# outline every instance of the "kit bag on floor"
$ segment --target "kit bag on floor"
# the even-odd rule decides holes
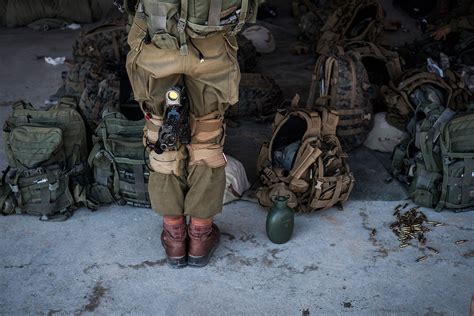
[[[111,67],[121,65],[125,65],[126,58],[129,48],[127,44],[127,35],[126,22],[122,24],[116,23],[107,23],[81,33],[79,37],[76,41],[73,47],[73,56],[76,63],[83,63],[87,61],[110,66]]]
[[[88,190],[88,201],[98,206],[112,203],[127,204],[139,207],[150,207],[148,188],[149,171],[145,159],[145,152],[142,138],[145,120],[135,121],[130,121],[121,113],[113,109],[106,109],[103,113],[102,120],[95,132],[93,149],[89,156],[89,165],[93,172],[93,181]]]
[[[242,73],[239,88],[239,102],[236,104],[231,106],[226,113],[226,118],[233,119],[233,118],[252,117],[260,119],[265,119],[269,117],[273,118],[277,108],[280,106],[283,100],[283,94],[281,89],[271,77],[258,73]]]
[[[329,16],[320,31],[321,33],[318,39],[315,49],[318,54],[327,54],[338,41],[343,40],[350,40],[375,42],[383,30],[383,21],[385,14],[380,4],[377,0],[351,0],[348,4],[338,8]]]
[[[435,209],[439,211],[445,208],[459,210],[471,208],[471,210],[474,205],[474,112],[469,112],[455,117],[443,126],[441,138],[441,152],[443,167],[443,177],[439,202]]]
[[[338,139],[335,134],[338,118],[337,113],[323,107],[316,110],[299,109],[295,107],[291,110],[284,110],[277,112],[273,127],[273,135],[269,143],[264,143],[261,149],[257,164],[257,168],[262,185],[257,191],[257,196],[260,204],[265,207],[270,207],[274,198],[278,196],[284,196],[289,198],[288,205],[296,211],[308,212],[326,209],[340,202],[346,202],[353,187],[354,179],[346,160],[348,155],[343,152]]]
[[[453,91],[451,86],[442,78],[435,74],[416,70],[409,70],[402,74],[402,75],[398,80],[390,82],[388,86],[382,86],[380,92],[387,111],[387,122],[393,126],[403,131],[405,131],[409,122],[413,116],[416,109],[409,97],[416,89],[423,85],[430,85],[442,91],[446,104],[450,104],[451,102]]]
[[[314,71],[307,105],[307,109],[323,105],[337,111],[339,116],[339,123],[337,127],[337,134],[344,150],[349,151],[361,145],[362,145],[373,126],[373,106],[369,91],[371,87],[366,70],[359,57],[351,51],[340,54],[334,54],[318,57]]]
[[[474,194],[473,175],[469,168],[474,152],[474,144],[471,140],[474,126],[474,117],[473,113],[457,112],[444,106],[446,97],[440,89],[432,85],[422,85],[410,95],[411,102],[417,106],[414,116],[409,125],[409,130],[413,135],[396,147],[392,156],[392,174],[400,180],[409,184],[408,193],[413,202],[419,205],[440,210],[444,208],[461,209],[474,205],[474,199],[470,196]]]
[[[85,185],[87,150],[85,126],[80,114],[75,110],[75,103],[70,99],[64,99],[47,110],[37,110],[32,105],[21,101],[14,104],[11,114],[5,123],[3,130],[6,154],[9,165],[2,178],[2,195],[0,201],[4,203],[2,207],[4,213],[27,214],[41,216],[41,220],[64,220],[71,216],[76,202],[79,202]]]

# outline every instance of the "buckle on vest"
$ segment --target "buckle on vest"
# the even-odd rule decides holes
[[[234,28],[232,32],[234,35],[240,32],[243,27],[245,23],[243,22],[238,22],[236,26]]]
[[[186,20],[182,18],[180,18],[177,25],[177,29],[179,33],[183,33],[185,29],[186,25]]]
[[[15,185],[9,184],[10,187],[12,192],[14,193],[18,193],[19,192],[19,188],[18,185]]]
[[[323,181],[319,180],[317,180],[315,187],[316,189],[321,190],[322,188]]]
[[[55,190],[59,189],[59,181],[54,182],[56,183],[49,183],[48,187],[49,189],[49,191],[57,191]]]

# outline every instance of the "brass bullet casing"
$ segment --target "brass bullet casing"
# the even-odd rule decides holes
[[[408,246],[410,244],[406,243],[401,243],[399,246],[399,248],[404,248]]]
[[[435,254],[439,254],[440,253],[437,249],[427,246],[426,248],[435,253]]]
[[[420,262],[426,260],[427,258],[427,256],[423,256],[418,258],[417,257],[416,262]]]
[[[435,224],[434,223],[434,227],[438,227],[446,225],[443,223],[439,223],[439,222]]]
[[[467,240],[459,240],[454,243],[458,245],[460,244],[463,244],[469,241]]]

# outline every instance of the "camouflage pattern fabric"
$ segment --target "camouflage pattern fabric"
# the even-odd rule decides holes
[[[231,106],[226,113],[226,118],[232,119],[242,117],[256,117],[260,119],[271,117],[275,114],[276,110],[282,103],[282,91],[281,89],[272,78],[258,73],[242,73],[239,89],[239,102],[235,105]]]
[[[79,108],[91,130],[95,130],[102,118],[103,109],[107,107],[111,109],[119,110],[120,100],[120,80],[115,75],[111,74],[105,79],[95,85],[90,85],[83,90],[79,102]]]
[[[127,37],[126,22],[121,23],[112,23],[100,25],[100,26],[82,33],[81,34],[73,46],[73,55],[75,61],[81,63],[89,61],[111,67],[124,66],[129,47],[127,44]]]
[[[339,122],[336,133],[340,140],[342,147],[346,152],[362,145],[373,126],[373,105],[369,93],[370,84],[366,70],[357,55],[351,52],[347,52],[340,55],[333,54],[329,56],[320,56],[317,61],[313,75],[313,79],[310,90],[307,107],[312,108],[325,105],[332,109],[337,111],[339,115]]]

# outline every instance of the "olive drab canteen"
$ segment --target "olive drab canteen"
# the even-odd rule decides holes
[[[288,198],[283,196],[274,197],[273,206],[267,215],[266,224],[266,232],[269,239],[274,243],[278,244],[282,244],[288,242],[291,238],[293,232],[294,226],[294,215],[293,211],[289,208],[287,204]]]

